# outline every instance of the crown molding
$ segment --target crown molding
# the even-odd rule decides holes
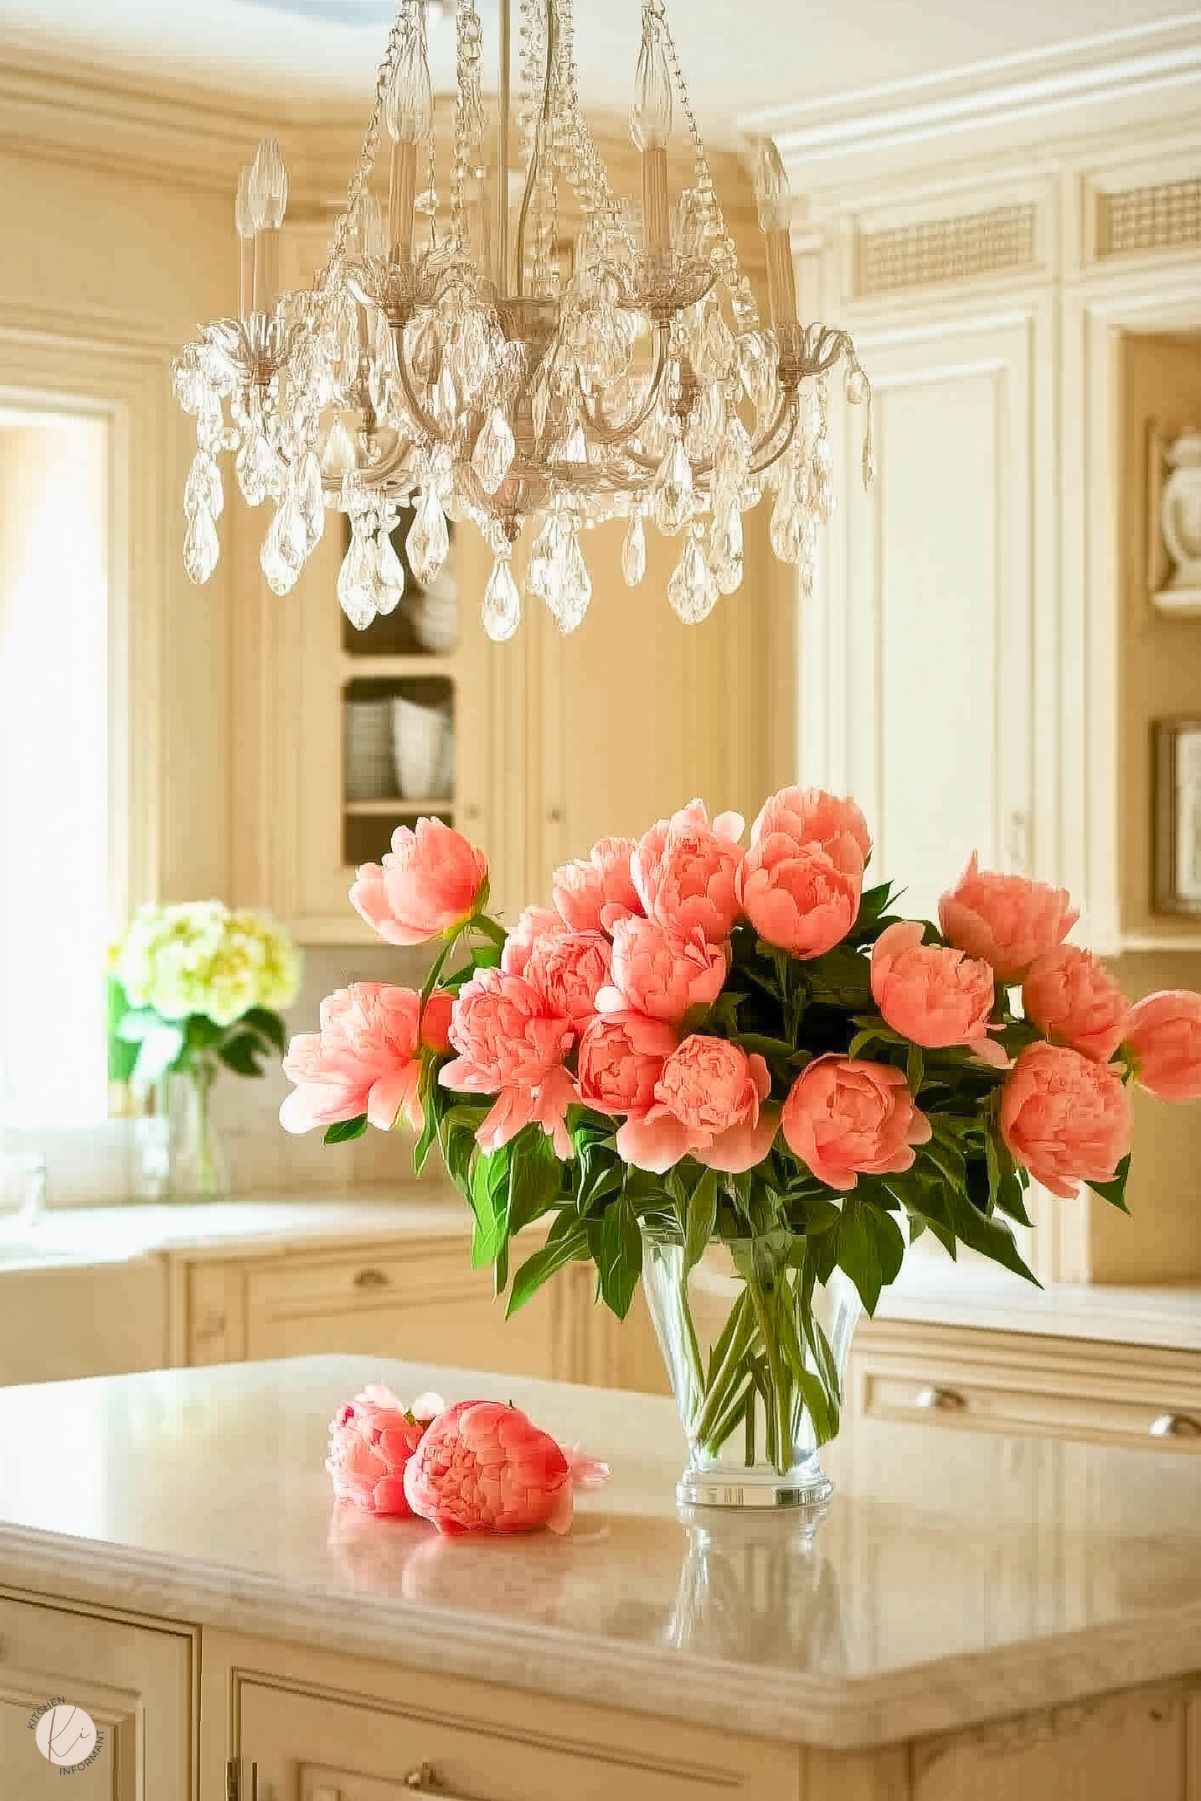
[[[371,105],[370,70],[365,71],[362,103],[301,100],[285,106],[267,104],[243,93],[116,65],[101,65],[47,52],[43,44],[11,32],[0,47],[0,152],[48,163],[104,171],[233,197],[239,170],[264,132],[278,136],[290,172],[290,216],[301,219],[332,215],[344,205],[348,181],[357,161]],[[763,254],[750,179],[740,150],[711,150],[710,160],[729,228],[753,279],[762,273]],[[638,160],[624,117],[601,115],[589,118],[594,137],[618,193],[636,194],[639,184]],[[673,159],[673,175],[681,184],[692,179],[690,153],[683,144]],[[436,105],[449,118],[453,101],[441,96]]]
[[[748,135],[773,135],[791,176],[812,188],[866,177],[873,162],[890,173],[946,155],[948,139],[954,141],[954,154],[1000,150],[1031,139],[1033,125],[1067,134],[1110,129],[1136,121],[1170,97],[1172,112],[1178,119],[1201,100],[1201,11],[1193,11],[1148,25],[1106,32],[1042,51],[1016,53],[915,79],[845,92],[819,101],[754,110],[739,117],[738,124]]]

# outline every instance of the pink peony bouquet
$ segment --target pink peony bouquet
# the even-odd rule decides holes
[[[1063,889],[979,869],[975,857],[940,902],[938,925],[898,915],[888,883],[864,888],[871,836],[858,806],[820,791],[787,788],[764,803],[744,843],[743,819],[693,802],[636,838],[607,838],[553,874],[550,906],[530,907],[507,929],[488,914],[486,858],[437,819],[399,830],[381,865],[361,868],[350,894],[354,906],[387,942],[439,941],[422,993],[361,983],[325,1002],[318,1033],[294,1039],[284,1067],[296,1086],[281,1115],[291,1131],[322,1125],[330,1142],[404,1121],[416,1129],[418,1169],[436,1144],[474,1215],[473,1262],[492,1265],[511,1312],[566,1263],[593,1260],[600,1299],[624,1317],[654,1247],[674,1246],[682,1281],[717,1243],[744,1290],[707,1362],[686,1319],[682,1360],[691,1366],[693,1424],[713,1454],[741,1426],[751,1461],[752,1408],[761,1408],[771,1464],[788,1467],[802,1410],[817,1444],[837,1430],[839,1371],[812,1299],[841,1269],[870,1311],[915,1238],[928,1231],[953,1255],[959,1242],[1029,1277],[1010,1226],[1029,1223],[1023,1195],[1032,1179],[1062,1198],[1084,1185],[1122,1208],[1130,1157],[1132,1082],[1172,1101],[1201,1096],[1201,995],[1159,993],[1131,1006],[1093,955],[1065,942],[1077,917]],[[514,1235],[545,1218],[544,1242],[510,1273]]]

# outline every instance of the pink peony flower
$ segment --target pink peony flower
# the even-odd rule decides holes
[[[553,909],[531,906],[522,911],[515,926],[508,936],[502,951],[501,966],[506,973],[524,975],[529,958],[536,943],[544,937],[562,936],[570,930],[559,913]]]
[[[1042,1185],[1063,1198],[1074,1198],[1080,1182],[1109,1181],[1131,1146],[1132,1117],[1129,1097],[1116,1067],[1094,1061],[1071,1048],[1036,1043],[1021,1051],[1002,1091],[999,1119],[1003,1139],[1016,1160]]]
[[[1025,1016],[1053,1041],[1070,1047],[1099,1062],[1109,1062],[1122,1040],[1130,1014],[1130,1003],[1093,954],[1067,944],[1035,959],[1022,986]]]
[[[1201,993],[1178,990],[1156,992],[1135,1003],[1131,1010],[1126,1041],[1136,1063],[1136,1079],[1143,1088],[1160,1098],[1173,1101],[1201,1098]]]
[[[798,843],[815,843],[825,849],[837,866],[846,873],[853,873],[857,863],[861,875],[871,850],[870,834],[863,813],[853,800],[838,798],[818,788],[800,789],[794,786],[779,791],[765,802],[753,824],[751,832],[752,845],[773,834],[782,833]]]
[[[714,1169],[741,1173],[762,1161],[770,1149],[779,1119],[776,1110],[764,1105],[770,1093],[771,1079],[764,1058],[723,1039],[694,1034],[684,1039],[664,1064],[654,1087],[654,1102],[641,1117],[632,1112],[616,1135],[616,1146],[624,1161],[660,1174],[689,1154]]]
[[[661,820],[640,838],[631,860],[633,880],[645,914],[664,926],[687,934],[698,928],[710,942],[721,942],[728,936],[739,913],[735,878],[744,853],[738,843],[743,829],[742,817],[733,813],[720,814],[710,826],[705,806],[697,799],[665,820]]]
[[[617,920],[642,910],[631,876],[631,856],[635,847],[633,839],[606,837],[597,841],[586,860],[571,861],[554,872],[552,886],[553,904],[569,927],[578,931],[605,929],[611,931]]]
[[[448,997],[440,997],[427,1008],[423,1031],[419,1034],[419,996],[411,989],[380,983],[359,983],[335,992],[321,1003],[319,1032],[294,1036],[282,1066],[285,1075],[296,1087],[281,1105],[280,1120],[286,1131],[298,1133],[352,1119],[365,1113],[373,1126],[389,1131],[401,1113],[416,1131],[423,1125],[418,1095],[422,1041],[435,1051],[444,1049]]]
[[[452,1015],[449,1040],[459,1055],[439,1071],[439,1084],[453,1091],[497,1096],[476,1137],[485,1151],[496,1150],[529,1123],[540,1123],[561,1158],[569,1157],[572,1146],[563,1121],[576,1088],[562,1062],[574,1039],[567,1016],[555,1011],[532,982],[496,967],[479,971],[459,993]]]
[[[1021,981],[1036,958],[1057,948],[1079,916],[1071,907],[1068,892],[1021,876],[979,871],[975,852],[955,888],[942,896],[938,909],[943,937],[970,956],[988,961],[999,979],[1008,985]]]
[[[407,1516],[412,1512],[404,1491],[403,1473],[431,1420],[443,1411],[444,1403],[438,1395],[422,1395],[407,1409],[386,1386],[372,1384],[340,1409],[330,1425],[329,1453],[325,1466],[332,1479],[335,1496],[367,1512]]]
[[[930,1049],[964,1045],[987,1061],[1003,1067],[1009,1062],[1002,1048],[989,1039],[990,1017],[995,999],[995,980],[990,964],[965,957],[961,951],[923,943],[923,927],[917,922],[899,922],[883,931],[872,950],[871,989],[878,1008],[889,1027],[914,1043]]]
[[[425,1433],[404,1471],[404,1492],[413,1513],[432,1522],[444,1535],[460,1535],[475,1531],[499,1533],[523,1532],[544,1528],[563,1534],[571,1527],[575,1486],[597,1486],[608,1478],[607,1466],[570,1455],[515,1407],[496,1402],[464,1401],[442,1413]]]
[[[715,1001],[725,981],[728,963],[724,949],[711,943],[699,927],[680,933],[649,919],[629,918],[615,924],[612,951],[612,984],[601,989],[596,1002],[603,1011],[631,1010],[678,1025],[693,1008],[707,1008]]]
[[[580,1038],[577,1065],[578,1094],[582,1103],[604,1113],[642,1118],[654,1103],[656,1083],[668,1057],[677,1047],[677,1035],[668,1024],[633,1013],[609,1013],[596,1016],[585,1028]]]
[[[903,1072],[890,1066],[828,1054],[814,1060],[801,1072],[784,1104],[781,1124],[787,1145],[820,1181],[835,1189],[848,1192],[857,1185],[858,1175],[898,1174],[912,1167],[916,1147],[931,1139],[931,1124],[916,1106]]]
[[[846,938],[858,915],[862,884],[862,865],[853,858],[851,869],[839,867],[828,850],[816,843],[801,843],[786,833],[771,833],[751,847],[738,873],[738,891],[741,908],[762,939],[804,960],[819,957]],[[844,852],[852,842],[848,839],[842,845]]]
[[[552,1010],[566,1017],[575,1030],[579,1031],[596,1012],[598,992],[609,983],[611,968],[611,947],[608,938],[600,931],[573,932],[564,930],[561,934],[540,936],[533,945],[525,969],[525,976],[541,993]]]
[[[487,856],[439,819],[421,817],[413,829],[401,825],[393,835],[391,852],[385,854],[381,864],[367,864],[358,869],[349,898],[363,919],[388,943],[406,945],[422,943],[460,924],[472,915],[488,875]]]

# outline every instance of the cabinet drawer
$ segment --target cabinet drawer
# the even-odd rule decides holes
[[[244,1769],[256,1764],[261,1801],[408,1801],[421,1792],[452,1801],[611,1801],[616,1792],[626,1801],[701,1801],[707,1793],[750,1801],[789,1791],[756,1786],[751,1771],[738,1769],[737,1755],[723,1755],[717,1767],[658,1751],[652,1722],[612,1721],[621,1731],[598,1732],[594,1742],[566,1742],[555,1735],[554,1704],[513,1695],[505,1727],[473,1715],[411,1713],[380,1699],[325,1696],[246,1677],[239,1687],[239,1744]],[[446,1708],[455,1706],[453,1686],[443,1688]]]
[[[366,1307],[392,1304],[423,1290],[441,1269],[450,1272],[448,1259],[434,1264],[388,1247],[360,1247],[353,1257],[273,1261],[256,1268],[252,1263],[247,1270],[247,1298],[252,1311],[272,1313],[300,1311],[342,1310],[351,1305]]]
[[[879,1356],[869,1351],[856,1355],[852,1368],[857,1411],[872,1418],[921,1422],[942,1428],[985,1430],[1016,1434],[1045,1434],[1201,1455],[1201,1375],[1182,1382],[1171,1373],[1158,1379],[1105,1378],[1058,1366],[1053,1356],[1040,1368],[1032,1361],[1017,1367],[980,1356],[961,1360],[943,1353],[924,1358]],[[1103,1367],[1108,1347],[1097,1346],[1097,1368]]]

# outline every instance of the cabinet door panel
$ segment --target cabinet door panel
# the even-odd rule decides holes
[[[0,1793],[17,1801],[37,1801],[66,1794],[81,1801],[191,1801],[193,1760],[191,1717],[192,1687],[192,1641],[189,1635],[156,1630],[40,1603],[0,1598]],[[70,1772],[52,1766],[39,1752],[29,1723],[35,1711],[61,1697],[66,1705],[85,1709],[102,1735],[96,1760]],[[64,1773],[72,1778],[69,1792],[60,1785]]]
[[[805,617],[804,776],[856,795],[873,826],[878,870],[905,884],[907,913],[928,915],[973,848],[989,866],[1027,870],[1039,846],[1040,874],[1047,876],[1044,827],[1056,820],[1056,759],[1042,744],[1042,733],[1054,731],[1055,708],[1043,690],[1051,672],[1034,629],[1046,610],[1046,521],[1034,508],[1039,484],[1049,482],[1047,323],[1035,310],[950,324],[936,335],[879,337],[862,346],[875,394],[879,473],[865,494],[856,474],[857,440],[849,428],[839,434],[845,458],[839,485],[847,504],[830,528],[824,590]]]

